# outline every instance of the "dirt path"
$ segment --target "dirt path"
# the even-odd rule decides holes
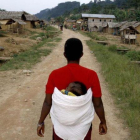
[[[81,61],[81,65],[89,68],[94,70],[98,73],[101,84],[103,94],[103,98],[105,109],[108,126],[108,134],[104,136],[99,136],[98,131],[98,127],[99,121],[96,116],[93,122],[93,140],[124,140],[128,138],[127,128],[125,128],[122,121],[114,115],[119,111],[114,105],[113,100],[107,89],[104,79],[100,73],[100,64],[97,62],[95,57],[91,54],[89,49],[85,42],[88,38],[78,33],[68,30],[64,30],[63,34],[61,35],[63,39],[55,48],[52,53],[41,62],[36,65],[32,70],[35,72],[29,76],[23,75],[22,71],[0,72],[0,80],[3,80],[4,83],[0,88],[0,140],[40,140],[38,139],[47,140],[51,140],[52,130],[52,126],[50,118],[47,118],[45,122],[46,126],[45,138],[39,138],[36,134],[36,128],[37,122],[39,118],[41,109],[45,94],[44,95],[45,86],[48,76],[52,70],[66,65],[66,61],[63,56],[63,47],[65,42],[68,38],[73,37],[79,38],[83,42],[84,48],[84,55]],[[27,100],[27,102],[24,101]]]

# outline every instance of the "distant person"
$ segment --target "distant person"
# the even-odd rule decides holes
[[[63,24],[60,25],[60,30],[63,31]]]
[[[64,25],[65,29],[67,29],[67,25],[66,24]]]
[[[91,140],[92,126],[92,121],[94,117],[94,109],[96,113],[100,120],[99,129],[99,135],[103,135],[107,133],[107,128],[105,116],[104,109],[101,97],[102,95],[99,80],[97,75],[95,71],[92,70],[79,65],[80,61],[80,59],[83,55],[83,47],[82,43],[79,39],[73,38],[71,38],[66,41],[64,49],[64,55],[67,60],[67,65],[51,72],[46,87],[46,96],[43,105],[40,118],[38,123],[37,132],[38,136],[43,137],[44,137],[44,130],[45,128],[44,121],[48,114],[50,113],[53,124],[53,140]],[[61,90],[65,89],[70,86],[68,85],[73,82],[76,81],[83,83],[86,87],[87,91],[87,93],[81,96],[74,96],[76,97],[68,96],[64,96],[61,92]]]
[[[44,27],[43,26],[43,22],[41,20],[40,24],[40,28]]]

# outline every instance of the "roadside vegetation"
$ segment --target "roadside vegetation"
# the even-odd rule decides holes
[[[109,46],[105,45],[99,44],[92,40],[88,40],[90,41],[87,41],[87,44],[91,50],[95,55],[96,56],[98,61],[102,64],[102,72],[109,87],[111,93],[116,100],[115,100],[117,105],[120,109],[121,111],[121,115],[118,115],[125,121],[129,128],[131,133],[130,139],[132,140],[136,140],[140,139],[140,134],[139,136],[140,128],[140,118],[139,120],[140,114],[140,65],[131,63],[131,60],[140,60],[140,52],[132,51],[126,52],[128,53],[122,54],[117,52],[117,47],[114,45]]]
[[[92,33],[88,32],[79,31],[80,33],[89,37],[94,40],[101,41],[106,41],[108,39],[104,36],[100,36],[99,37],[98,32],[93,32],[95,33],[91,32]]]
[[[7,34],[3,31],[0,31],[0,37],[5,37],[6,35]]]
[[[42,40],[38,42],[38,43],[34,45],[29,49],[25,51],[18,54],[14,54],[12,57],[14,58],[4,64],[0,67],[0,71],[10,70],[17,69],[29,69],[35,64],[39,62],[40,62],[42,57],[45,56],[49,55],[53,47],[57,44],[54,43],[57,42],[61,40],[62,39],[57,37],[60,33],[56,28],[48,26],[45,30],[53,31],[50,36],[48,35],[47,37],[44,35],[48,33],[46,31],[41,33],[38,33],[38,35],[35,35],[35,33],[32,33],[32,37],[29,38],[36,39],[38,37],[40,37]],[[56,37],[56,33],[57,31],[57,35]]]

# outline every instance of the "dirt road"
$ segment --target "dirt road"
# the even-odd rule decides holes
[[[41,140],[39,139],[46,140],[52,140],[52,126],[51,121],[49,117],[45,120],[46,127],[45,138],[39,138],[36,134],[36,126],[39,118],[42,105],[45,95],[44,91],[48,76],[52,70],[66,65],[66,61],[63,56],[63,47],[65,42],[68,38],[73,37],[79,38],[83,42],[84,48],[84,55],[81,61],[81,65],[94,70],[98,73],[101,84],[103,94],[103,98],[105,109],[108,127],[108,134],[104,136],[100,136],[98,133],[98,129],[99,121],[96,115],[93,124],[93,131],[92,138],[94,140],[123,140],[128,139],[128,132],[127,128],[123,126],[123,121],[117,118],[116,115],[119,111],[114,105],[113,99],[108,90],[105,83],[104,79],[100,73],[100,65],[97,61],[93,54],[91,54],[89,49],[85,42],[88,38],[78,33],[68,30],[64,30],[62,35],[62,41],[58,44],[50,55],[43,59],[43,61],[39,63],[32,69],[33,73],[29,76],[24,75],[21,70],[19,71],[0,72],[0,113],[0,140]]]

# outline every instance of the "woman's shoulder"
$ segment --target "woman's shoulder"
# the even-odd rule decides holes
[[[91,69],[80,65],[81,69],[83,69],[83,71],[88,72],[90,74],[96,74],[96,72],[95,71]]]

